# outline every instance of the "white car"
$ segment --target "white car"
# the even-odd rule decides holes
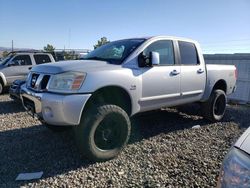
[[[218,182],[218,187],[234,187],[249,188],[250,186],[250,126],[244,133],[237,141],[226,156],[222,164],[222,166]]]

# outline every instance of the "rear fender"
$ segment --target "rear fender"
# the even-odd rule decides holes
[[[203,96],[201,100],[203,102],[208,100],[213,90],[217,89],[221,89],[222,90],[227,94],[227,85],[226,81],[221,79],[222,80],[211,80],[207,81],[205,91]],[[221,87],[216,88],[216,86],[219,82],[223,82],[224,85],[225,83],[225,88],[223,87],[219,88]]]

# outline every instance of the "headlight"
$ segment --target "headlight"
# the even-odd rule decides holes
[[[49,84],[49,86],[48,90],[57,91],[64,91],[68,92],[71,91],[75,91],[79,89],[84,81],[85,77],[86,77],[86,73],[78,72],[67,72],[63,73],[54,75],[53,76]]]
[[[228,187],[250,187],[250,156],[242,151],[234,147],[233,147],[227,155],[224,160],[222,166],[219,179],[218,182],[218,187],[223,187],[221,188]]]

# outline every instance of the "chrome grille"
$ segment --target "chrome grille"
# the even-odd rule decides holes
[[[50,78],[51,76],[46,74],[34,73],[30,73],[28,80],[28,88],[38,91],[43,91],[47,90],[47,86]]]
[[[35,88],[36,82],[39,76],[39,74],[34,73],[33,75],[32,73],[30,85],[32,88]]]

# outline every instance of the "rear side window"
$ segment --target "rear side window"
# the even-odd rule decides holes
[[[20,66],[21,65],[32,65],[31,59],[29,55],[19,55],[17,56],[12,60],[15,64]]]
[[[186,65],[195,65],[199,64],[198,57],[195,45],[193,43],[180,41],[178,42],[179,46],[180,53],[181,59],[181,64]]]
[[[36,64],[41,64],[51,62],[51,60],[49,56],[47,55],[42,55],[36,54],[38,55],[34,55],[34,57]]]
[[[159,40],[161,41],[157,41],[151,44],[143,51],[144,55],[149,56],[149,53],[152,52],[158,52],[160,57],[160,65],[172,65],[174,64],[174,60],[173,45],[172,41],[168,40]]]

